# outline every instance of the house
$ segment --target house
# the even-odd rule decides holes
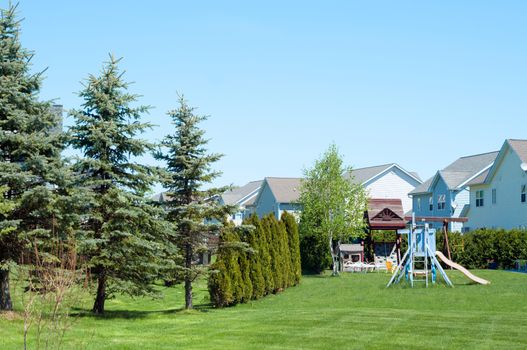
[[[234,222],[236,225],[240,225],[244,219],[252,214],[253,210],[253,205],[264,181],[260,180],[258,181],[253,181],[243,186],[234,188],[222,194],[220,200],[221,203],[227,205],[235,205],[238,209],[235,213],[230,216],[229,220]]]
[[[301,210],[301,207],[299,203],[301,182],[301,178],[267,177],[264,180],[259,193],[251,209],[260,217],[262,217],[270,213],[272,213],[279,219],[284,211],[294,214],[298,214]]]
[[[470,205],[467,209],[468,221],[466,225],[466,231],[481,228],[502,228],[507,229],[520,228],[527,229],[527,140],[510,139],[505,141],[492,166],[469,183],[470,189]]]
[[[385,199],[401,199],[404,212],[411,210],[412,206],[412,202],[408,195],[415,187],[420,185],[422,181],[417,173],[408,171],[395,163],[355,169],[348,176],[353,178],[354,183],[362,184],[368,193],[370,198]]]
[[[363,185],[370,198],[382,198],[401,199],[404,211],[411,210],[411,199],[407,197],[409,192],[422,183],[422,181],[416,173],[406,171],[396,163],[389,163],[384,165],[354,169],[346,176],[352,181]],[[293,213],[298,213],[302,210],[299,202],[301,182],[302,178],[282,178],[270,177],[265,179],[260,192],[254,204],[254,212],[261,217],[269,213],[274,213],[278,219],[283,211],[287,211]]]
[[[409,193],[412,199],[412,206],[415,216],[420,217],[451,218],[458,218],[466,216],[466,211],[468,208],[470,200],[469,183],[489,169],[493,164],[499,152],[491,152],[481,154],[462,157],[458,159],[443,169],[438,171],[435,175],[426,181]],[[457,222],[449,222],[448,230],[458,232],[462,231],[463,223]],[[436,221],[432,226],[439,228],[442,223]]]

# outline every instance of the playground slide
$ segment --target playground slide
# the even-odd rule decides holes
[[[436,251],[436,256],[446,264],[451,267],[458,270],[463,273],[466,277],[475,282],[484,285],[490,284],[490,282],[484,279],[478,277],[469,272],[467,269],[462,266],[458,264],[453,262],[443,255],[440,251]]]

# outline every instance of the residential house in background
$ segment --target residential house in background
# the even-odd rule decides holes
[[[299,203],[300,194],[301,178],[267,177],[264,180],[259,193],[256,199],[252,209],[260,218],[270,213],[272,213],[279,219],[284,211],[294,214],[298,214],[301,211],[301,207]]]
[[[229,217],[229,220],[235,223],[235,225],[241,225],[244,219],[252,214],[253,210],[253,205],[264,181],[260,180],[258,181],[253,181],[243,186],[234,188],[222,194],[220,200],[221,203],[227,205],[234,205],[239,209]]]
[[[510,139],[505,141],[493,165],[470,182],[470,205],[467,211],[468,221],[466,225],[466,231],[481,228],[502,228],[506,229],[521,228],[527,229],[527,140]]]
[[[454,218],[465,217],[469,207],[470,199],[469,183],[489,169],[493,164],[498,152],[487,153],[463,157],[460,158],[443,169],[438,171],[435,175],[426,181],[409,193],[412,198],[412,203],[413,211],[417,217],[429,217]],[[461,232],[463,227],[463,223],[455,222],[450,222],[448,229],[451,231]],[[443,224],[438,222],[431,225],[439,228]]]
[[[422,183],[422,181],[416,173],[407,171],[395,163],[363,168],[354,169],[346,176],[356,183],[362,184],[368,193],[370,198],[393,199],[401,199],[404,210],[410,210],[412,205],[411,200],[408,196],[409,192]],[[270,213],[274,213],[277,218],[281,217],[282,212],[287,211],[294,214],[298,214],[302,209],[299,203],[301,182],[302,178],[285,178],[269,177],[265,179],[260,192],[254,204],[254,211],[260,218]]]
[[[391,163],[383,165],[354,169],[348,176],[353,178],[353,182],[362,184],[368,193],[370,198],[383,199],[401,199],[404,212],[410,211],[412,207],[412,202],[407,194],[422,183],[422,181],[417,173],[408,171],[395,163]]]

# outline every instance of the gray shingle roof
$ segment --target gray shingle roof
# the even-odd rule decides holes
[[[300,196],[301,178],[287,178],[267,177],[266,180],[275,198],[278,203],[298,203]]]
[[[387,164],[376,166],[368,167],[364,168],[352,169],[351,174],[346,175],[347,178],[353,177],[353,182],[361,184],[374,177],[387,169],[393,165],[393,163]]]
[[[442,177],[450,190],[453,190],[492,164],[499,152],[495,151],[476,155],[461,157],[449,165],[419,186],[418,186],[409,194],[428,193],[430,187],[438,175]]]
[[[527,140],[509,139],[508,142],[511,147],[517,154],[523,163],[527,163]]]
[[[258,190],[261,186],[264,181],[260,180],[258,181],[253,181],[241,187],[237,187],[233,189],[222,194],[222,198],[224,203],[228,205],[243,204],[248,204],[251,200],[254,201],[254,197],[249,198],[241,204],[240,202],[246,197]]]
[[[428,193],[429,191],[430,186],[435,176],[434,176],[430,178],[426,180],[426,181],[419,185],[413,190],[408,194]]]
[[[473,179],[469,182],[466,184],[469,186],[483,184],[490,170],[490,168],[489,168]]]
[[[351,174],[346,174],[345,177],[348,178],[353,177],[353,182],[359,184],[363,184],[367,181],[382,173],[391,167],[395,166],[414,177],[419,181],[422,181],[419,176],[416,172],[409,172],[403,169],[398,165],[394,163],[387,164],[375,166],[362,168],[352,169]]]

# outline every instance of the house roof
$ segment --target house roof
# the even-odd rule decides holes
[[[364,247],[360,244],[340,244],[339,247],[340,251],[343,252],[361,252],[361,254],[364,250]]]
[[[295,203],[299,201],[300,196],[301,178],[288,178],[270,177],[266,177],[265,180],[269,186],[275,198],[278,203]]]
[[[282,203],[298,203],[300,196],[301,178],[266,177],[265,180],[268,184],[277,202]],[[418,182],[422,182],[416,172],[408,172],[395,163],[381,165],[363,168],[353,169],[352,172],[345,175],[346,178],[353,177],[353,182],[363,184],[369,180],[395,167],[399,169],[413,178]]]
[[[414,178],[418,183],[423,182],[419,176],[416,172],[411,172],[407,171],[397,164],[395,163],[390,163],[388,164],[368,167],[362,168],[352,169],[351,173],[345,175],[346,178],[353,178],[352,182],[359,184],[363,184],[375,177],[385,172],[394,167],[399,169],[403,172]]]
[[[254,202],[257,192],[260,188],[264,180],[259,180],[257,181],[252,181],[245,185],[240,187],[236,187],[222,194],[222,198],[223,202],[227,205],[246,205],[251,203],[251,201]]]
[[[442,178],[450,190],[454,190],[462,186],[467,184],[467,182],[478,176],[492,165],[499,152],[495,151],[486,153],[462,157],[458,159],[443,169],[439,171],[432,177],[417,187],[409,193],[410,195],[422,193],[430,193],[435,182],[440,178]]]
[[[527,163],[527,140],[511,139],[509,139],[508,142],[510,146],[516,153],[519,157],[520,159],[523,163]]]
[[[472,185],[476,185],[483,184],[489,182],[494,175],[501,162],[506,155],[509,148],[519,157],[521,163],[522,169],[526,170],[524,164],[527,164],[527,140],[513,139],[507,139],[504,143],[492,166],[484,173],[477,177],[473,179],[470,183]]]
[[[406,227],[406,223],[401,199],[386,199],[369,199],[368,204],[368,209],[365,213],[369,228],[373,230],[380,229],[398,229]]]
[[[490,170],[490,168],[486,169],[486,170],[476,177],[466,184],[469,186],[477,185],[482,184],[484,183],[487,176]]]

